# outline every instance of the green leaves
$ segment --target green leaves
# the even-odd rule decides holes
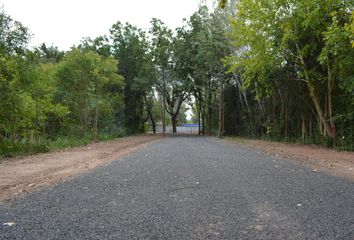
[[[151,25],[152,25],[149,32],[152,36],[151,43],[152,47],[153,59],[155,63],[156,64],[162,67],[166,68],[169,63],[170,58],[172,53],[172,40],[173,42],[172,35],[173,35],[171,30],[167,27],[165,25],[161,20],[154,18],[151,21]]]
[[[220,8],[225,8],[226,5],[228,1],[226,0],[219,0],[219,2],[218,3]]]
[[[327,0],[301,1],[268,0],[260,1],[240,0],[237,6],[237,11],[232,22],[232,32],[231,36],[235,50],[234,54],[225,60],[229,63],[231,73],[235,71],[243,77],[244,85],[249,91],[254,91],[258,101],[272,101],[275,96],[274,90],[277,90],[282,102],[282,110],[284,101],[279,85],[296,84],[285,82],[290,80],[298,82],[298,87],[302,100],[308,105],[308,98],[311,104],[309,111],[316,110],[316,117],[320,120],[319,129],[325,128],[324,134],[335,137],[335,125],[333,116],[337,110],[343,112],[339,99],[334,100],[333,94],[348,90],[348,85],[343,88],[343,84],[353,77],[352,65],[354,61],[352,49],[350,45],[352,34],[350,24],[350,12],[353,8],[353,1]],[[307,90],[303,91],[304,86]]]
[[[25,47],[28,42],[30,37],[28,29],[19,22],[14,20],[9,16],[0,8],[0,54],[21,54],[25,51]]]
[[[99,105],[103,105],[105,106],[110,103],[110,87],[121,88],[124,86],[123,77],[116,73],[118,62],[111,57],[104,57],[92,51],[86,51],[78,49],[74,49],[66,54],[63,61],[59,63],[56,72],[56,77],[58,80],[58,87],[64,96],[62,102],[68,106],[81,126],[84,136],[86,132],[88,116]]]
[[[354,49],[354,11],[352,11],[351,14],[351,21],[348,25],[347,23],[346,29],[350,34],[351,42]]]
[[[142,116],[144,107],[143,102],[144,96],[149,94],[153,91],[152,88],[156,81],[157,75],[153,62],[153,57],[154,53],[151,51],[149,42],[147,40],[146,33],[134,26],[128,23],[124,24],[117,22],[110,30],[110,38],[113,42],[112,51],[114,58],[119,61],[118,69],[120,74],[125,78],[126,85],[124,90],[125,118],[125,125],[130,132],[135,133],[141,132],[143,128],[143,116]]]

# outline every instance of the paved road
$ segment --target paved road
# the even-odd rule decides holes
[[[194,239],[297,239],[318,239],[322,240],[331,239],[354,240],[354,183],[346,180],[329,176],[300,167],[289,161],[277,159],[242,147],[224,143],[214,138],[200,137],[171,137],[166,139],[159,140],[145,149],[62,184],[31,194],[10,204],[0,206],[0,223],[15,221],[16,225],[9,227],[0,226],[0,239],[165,239],[187,240]]]

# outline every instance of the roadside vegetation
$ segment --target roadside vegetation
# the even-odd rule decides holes
[[[152,19],[150,29],[146,32],[128,23],[115,22],[107,35],[84,39],[68,51],[61,51],[56,47],[43,44],[34,48],[27,47],[31,35],[30,30],[9,16],[4,10],[0,10],[0,157],[39,152],[145,132],[148,124],[154,132],[157,124],[171,124],[175,133],[177,125],[185,122],[185,111],[191,105],[194,121],[200,124],[200,134],[224,136],[229,135],[325,145],[339,149],[354,150],[354,14],[352,1],[332,0],[299,1],[267,0],[221,1],[221,7],[210,9],[203,5],[177,29],[169,29],[160,19]]]

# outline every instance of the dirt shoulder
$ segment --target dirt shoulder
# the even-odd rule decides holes
[[[238,138],[226,138],[226,141],[244,145],[259,150],[276,157],[281,157],[294,160],[301,165],[311,168],[314,172],[318,171],[322,171],[335,176],[343,177],[354,180],[354,152],[338,151],[333,149],[329,149],[318,146],[313,146],[293,144],[275,142],[271,141],[257,140],[253,140]]]
[[[11,200],[19,196],[33,191],[44,186],[49,186],[59,182],[64,181],[93,168],[129,154],[145,146],[154,140],[161,137],[157,135],[147,135],[142,135],[122,138],[110,141],[95,143],[80,147],[69,148],[61,151],[43,154],[39,154],[20,158],[9,158],[0,161],[0,202]]]

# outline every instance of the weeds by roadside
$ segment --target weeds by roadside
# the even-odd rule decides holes
[[[82,138],[77,136],[60,136],[53,139],[49,139],[41,138],[34,141],[29,141],[25,139],[17,141],[10,141],[4,140],[0,142],[0,160],[4,158],[11,157],[17,157],[21,156],[34,154],[39,153],[44,153],[54,151],[71,147],[83,146],[93,142],[93,135],[89,134],[86,138]],[[103,133],[98,136],[98,141],[106,141],[125,136],[125,133]]]

